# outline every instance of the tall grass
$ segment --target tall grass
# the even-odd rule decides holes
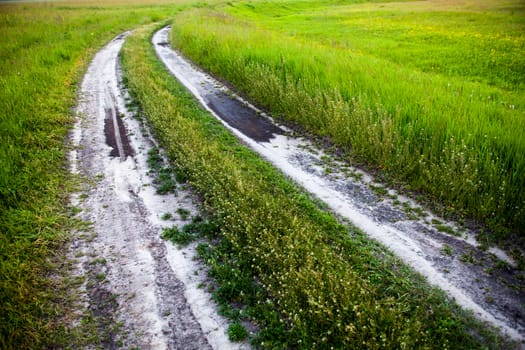
[[[123,50],[123,64],[128,84],[172,160],[202,197],[206,208],[213,213],[222,238],[231,246],[233,259],[267,290],[272,299],[258,301],[274,305],[281,315],[280,321],[289,331],[283,342],[258,343],[263,348],[329,349],[334,348],[356,349],[369,348],[481,348],[480,340],[470,333],[472,322],[441,294],[427,285],[381,247],[370,242],[359,232],[341,225],[331,216],[318,208],[279,173],[256,155],[244,147],[211,116],[198,107],[191,95],[169,75],[156,57],[150,42],[152,28],[137,31],[126,43]],[[490,337],[483,340],[490,347],[502,345]],[[225,288],[232,288],[234,276]]]
[[[95,50],[121,32],[141,24],[165,18],[178,10],[173,4],[161,6],[141,5],[129,2],[130,6],[102,5],[98,3],[86,1],[81,3],[73,2],[9,4],[0,3],[0,128],[0,349],[42,348],[65,336],[55,319],[64,310],[56,302],[64,301],[57,291],[58,281],[50,279],[50,271],[54,271],[62,259],[60,249],[72,224],[68,217],[67,198],[71,185],[65,155],[66,135],[73,119],[72,109],[79,80]]]
[[[503,238],[510,232],[522,235],[525,230],[525,140],[524,95],[525,77],[523,6],[513,1],[515,13],[499,12],[493,15],[478,11],[442,9],[419,8],[396,4],[327,5],[320,2],[305,1],[236,3],[215,9],[200,9],[175,18],[171,41],[185,54],[217,75],[229,81],[239,90],[283,120],[297,124],[321,137],[328,137],[351,157],[369,164],[412,190],[426,193],[430,200],[444,203],[443,208],[449,212],[475,217],[486,223]]]

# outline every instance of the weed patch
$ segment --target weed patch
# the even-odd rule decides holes
[[[177,181],[174,175],[172,170],[170,166],[165,166],[165,162],[160,153],[160,151],[157,147],[153,147],[148,153],[147,162],[150,169],[149,173],[154,177],[153,183],[156,188],[158,194],[176,193]]]
[[[248,334],[246,329],[240,323],[234,322],[229,326],[227,331],[229,339],[232,341],[237,342],[242,341],[246,338]]]
[[[214,234],[218,229],[217,223],[207,220],[202,219],[199,215],[198,217],[193,218],[192,222],[183,226],[182,229],[177,228],[176,226],[169,228],[163,230],[162,237],[182,246],[188,245],[190,243],[200,237],[210,238],[215,236]]]
[[[191,233],[184,230],[185,229],[180,230],[175,226],[171,228],[164,229],[162,234],[162,238],[167,239],[179,245],[183,246],[187,245],[191,242],[196,238]]]

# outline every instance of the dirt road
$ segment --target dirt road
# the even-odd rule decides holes
[[[112,41],[95,56],[82,83],[78,109],[78,119],[72,134],[74,148],[71,154],[72,171],[83,178],[84,188],[71,200],[79,210],[79,217],[92,225],[87,231],[78,232],[72,240],[70,258],[74,260],[79,281],[81,307],[78,311],[79,318],[91,318],[103,348],[178,349],[247,349],[249,344],[231,344],[226,335],[227,321],[218,315],[208,292],[201,285],[207,283],[205,268],[195,261],[194,244],[182,250],[159,238],[163,228],[185,225],[185,219],[177,213],[177,208],[196,215],[198,206],[188,187],[178,185],[177,194],[158,195],[149,172],[148,153],[156,145],[147,128],[126,109],[126,94],[119,83],[120,75],[118,54],[128,32]],[[261,112],[242,99],[236,98],[222,85],[197,69],[170,48],[167,39],[168,28],[164,28],[152,38],[158,55],[175,76],[234,134],[310,192],[325,202],[336,214],[348,219],[365,232],[388,247],[432,283],[443,289],[461,305],[471,310],[481,319],[491,322],[515,339],[525,339],[524,291],[511,259],[498,249],[486,251],[479,249],[471,232],[463,232],[459,238],[440,231],[435,222],[455,228],[455,224],[446,222],[423,210],[413,201],[378,183],[368,174],[331,159],[307,140],[293,138],[285,126],[274,124],[270,118],[261,118]]]
[[[185,222],[176,210],[181,208],[193,214],[197,211],[191,192],[180,185],[176,194],[159,195],[152,184],[153,180],[148,174],[147,154],[155,144],[146,128],[127,111],[119,79],[118,53],[128,33],[114,39],[95,56],[82,83],[77,123],[72,134],[74,149],[71,153],[72,171],[83,177],[85,185],[82,191],[73,197],[73,204],[80,210],[79,217],[92,225],[86,232],[79,232],[72,240],[70,256],[76,263],[76,274],[81,283],[79,292],[82,306],[78,312],[81,318],[89,317],[96,326],[99,342],[104,348],[177,349],[229,349],[248,348],[248,344],[232,344],[225,334],[227,322],[218,316],[210,295],[199,285],[206,281],[206,272],[194,259],[194,246],[180,250],[160,238],[162,228],[176,226],[181,227]]]

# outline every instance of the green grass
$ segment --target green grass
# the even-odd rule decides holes
[[[232,323],[228,328],[227,332],[228,336],[231,341],[238,342],[242,341],[246,338],[248,334],[247,331],[242,324],[238,323]]]
[[[468,59],[456,66],[432,67],[424,53],[433,48],[407,33],[384,31],[383,27],[398,27],[411,19],[392,18],[409,5],[391,4],[356,4],[353,27],[369,34],[336,37],[338,24],[352,16],[338,16],[337,10],[353,11],[351,6],[325,7],[334,1],[253,4],[224,8],[242,20],[217,12],[187,12],[177,23],[203,37],[204,44],[184,32],[189,45],[218,48],[214,55],[224,55],[220,60],[199,58],[217,73],[230,70],[233,82],[239,66],[245,66],[247,84],[236,83],[263,105],[324,135],[348,124],[348,111],[353,111],[360,134],[343,127],[344,133],[331,135],[340,145],[350,144],[356,155],[380,165],[386,172],[397,172],[396,163],[405,156],[409,167],[398,172],[411,181],[414,189],[425,189],[462,210],[470,210],[505,226],[515,225],[523,208],[522,146],[515,134],[523,130],[522,61],[513,52],[523,50],[521,23],[508,16],[522,16],[520,5],[508,1],[508,8],[488,17],[483,40],[465,35],[456,47],[452,41],[446,55],[455,55],[469,39],[469,49],[480,61],[486,47],[495,46],[495,61],[481,64],[492,72],[474,67]],[[126,61],[132,85],[178,167],[175,178],[192,182],[216,217],[228,249],[228,264],[217,265],[216,274],[229,279],[241,268],[260,282],[255,296],[268,296],[267,309],[254,297],[253,317],[262,315],[266,332],[258,338],[261,347],[297,346],[305,348],[346,345],[375,347],[385,342],[390,346],[446,346],[459,348],[500,347],[500,340],[478,327],[479,341],[469,331],[473,325],[456,307],[378,247],[368,242],[359,232],[350,232],[317,208],[270,167],[238,144],[217,122],[196,108],[192,99],[161,69],[143,33],[127,47]],[[108,3],[76,2],[0,4],[0,193],[0,348],[21,349],[68,346],[81,347],[82,338],[57,321],[67,310],[67,288],[51,276],[56,275],[64,241],[73,225],[67,203],[72,184],[67,171],[65,137],[73,119],[72,109],[81,76],[95,51],[122,31],[170,17],[194,2],[125,0]],[[473,187],[462,187],[461,177],[478,179],[468,172],[454,179],[453,187],[446,184],[466,164],[485,176],[482,183],[474,183],[479,197],[464,197]],[[469,25],[460,12],[454,20],[447,10],[439,19],[453,27]],[[429,104],[458,109],[458,120],[445,113],[440,120]],[[418,46],[422,52],[407,54],[402,46],[396,50],[387,40]],[[463,188],[457,198],[431,191],[445,187]],[[362,9],[370,9],[370,15],[391,12],[382,21],[363,18]],[[472,111],[480,111],[468,126],[472,136],[465,138],[465,118]],[[235,303],[238,297],[222,287],[219,294]],[[311,116],[290,108],[293,104],[315,111]],[[371,47],[366,35],[385,38]],[[422,11],[420,22],[429,21],[434,14]],[[425,99],[420,90],[431,91],[435,99]],[[411,155],[422,153],[421,163],[414,163]],[[464,155],[457,152],[464,142],[468,150]],[[423,119],[413,119],[420,111],[427,111]],[[491,192],[498,180],[501,193]],[[372,147],[360,142],[368,138],[374,142]],[[254,51],[239,48],[250,42]],[[395,89],[387,80],[402,82]],[[439,172],[445,180],[428,177]],[[466,97],[474,89],[472,104]],[[345,69],[354,75],[346,81]],[[333,119],[322,119],[327,110]],[[445,149],[443,160],[436,150]],[[507,37],[489,37],[509,32]],[[434,124],[444,126],[436,133]],[[491,8],[488,2],[476,5]]]
[[[78,2],[0,4],[0,137],[0,349],[27,349],[41,348],[70,340],[64,327],[56,323],[57,317],[63,317],[64,303],[67,297],[58,280],[50,278],[63,258],[60,250],[73,224],[69,217],[68,196],[72,183],[66,162],[66,134],[73,120],[73,108],[80,79],[95,51],[118,34],[141,24],[166,18],[175,14],[180,6],[168,3],[164,4],[129,2],[105,4],[86,1]]]
[[[213,263],[221,260],[208,257],[216,274],[226,276],[227,283],[218,287],[218,293],[235,304],[249,299],[240,285],[249,286],[244,277],[246,272],[251,281],[261,287],[269,298],[254,303],[268,303],[280,314],[276,323],[268,312],[260,312],[253,315],[258,325],[271,325],[276,332],[267,334],[269,342],[253,340],[261,348],[374,348],[498,348],[506,345],[445,298],[443,293],[432,288],[379,245],[372,243],[357,230],[340,225],[333,217],[320,209],[303,193],[296,188],[281,174],[242,145],[215,119],[198,107],[191,95],[169,75],[157,58],[150,43],[153,27],[138,31],[129,38],[123,49],[123,64],[129,87],[151,123],[159,140],[165,147],[175,166],[186,175],[190,184],[202,196],[205,209],[212,213],[221,243],[228,251],[219,255],[237,267]],[[207,247],[200,245],[200,251],[206,256]]]
[[[199,216],[193,218],[191,223],[185,225],[180,229],[174,225],[173,227],[164,229],[162,234],[162,238],[167,239],[181,246],[186,246],[191,242],[201,237],[213,237],[213,233],[218,230],[217,223],[213,222],[209,220],[205,220]]]
[[[525,5],[519,1],[485,1],[474,4],[459,2],[360,3],[288,0],[284,1],[241,1],[211,8],[203,8],[175,17],[171,40],[182,52],[213,73],[230,82],[241,92],[277,117],[322,137],[330,137],[334,144],[345,151],[349,160],[364,162],[409,190],[426,193],[429,202],[440,203],[443,214],[475,217],[489,226],[495,234],[488,239],[510,245],[506,240],[514,234],[522,237],[525,230],[525,117]]]
[[[163,195],[163,194],[172,193],[176,194],[177,185],[175,177],[171,168],[164,166],[164,162],[158,148],[154,147],[148,152],[147,162],[150,169],[149,174],[154,177],[153,184],[156,189],[157,193]]]

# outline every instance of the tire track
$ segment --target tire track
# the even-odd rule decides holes
[[[71,154],[72,172],[87,179],[82,192],[73,196],[72,203],[82,210],[78,217],[92,224],[88,233],[78,233],[73,237],[69,255],[77,261],[76,275],[84,280],[80,292],[84,309],[79,311],[79,317],[90,317],[95,320],[100,343],[104,348],[177,349],[215,349],[248,348],[247,344],[232,344],[224,333],[228,322],[218,315],[210,295],[196,286],[206,281],[206,273],[193,274],[204,268],[194,260],[194,245],[180,251],[159,237],[163,228],[184,225],[184,220],[174,215],[172,219],[162,220],[161,216],[166,213],[175,213],[178,208],[184,208],[193,214],[197,212],[194,197],[188,189],[179,189],[176,194],[158,195],[148,174],[147,154],[156,145],[151,136],[126,108],[125,97],[120,85],[119,52],[129,32],[118,36],[96,54],[83,80],[77,111],[79,116],[71,137],[75,147]]]

